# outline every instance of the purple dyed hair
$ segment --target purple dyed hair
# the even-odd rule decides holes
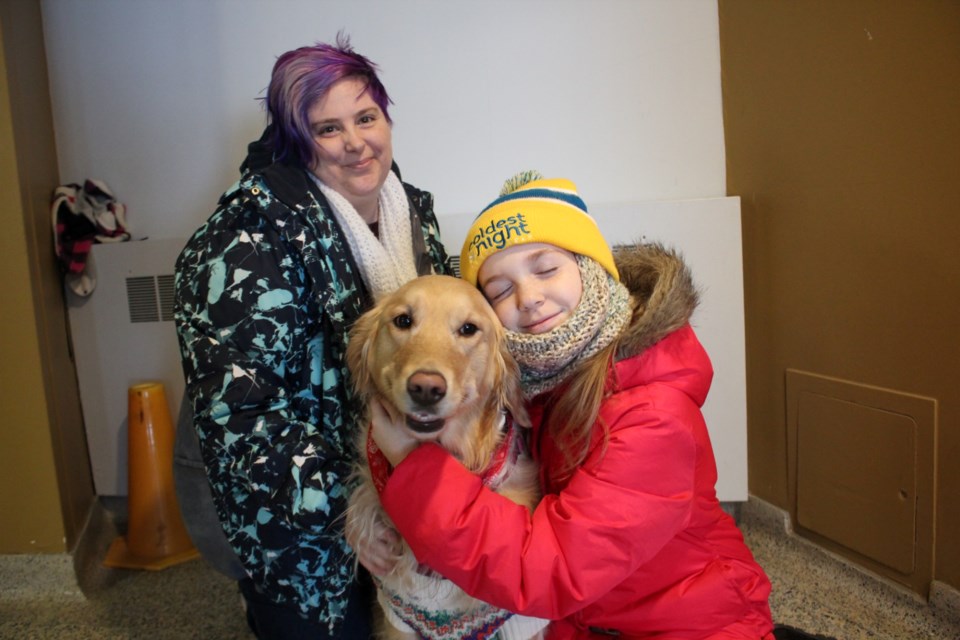
[[[388,111],[391,101],[376,72],[376,65],[352,49],[348,37],[341,32],[337,36],[335,45],[322,43],[289,51],[281,55],[274,65],[265,101],[272,127],[269,142],[275,160],[310,166],[314,158],[314,142],[308,116],[309,109],[338,81],[350,77],[360,78],[366,85],[365,90],[382,111],[387,121],[392,124]]]

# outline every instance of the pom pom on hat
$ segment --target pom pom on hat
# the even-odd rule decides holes
[[[507,180],[498,198],[488,205],[476,218],[463,244],[460,265],[461,277],[476,286],[479,269],[487,257],[505,248],[526,243],[547,243],[593,259],[619,281],[619,276],[610,248],[577,192],[575,184],[567,179],[544,179],[537,171],[525,171]]]
[[[526,170],[506,180],[500,191],[499,196],[505,196],[519,189],[530,182],[543,179],[542,174],[535,170]]]

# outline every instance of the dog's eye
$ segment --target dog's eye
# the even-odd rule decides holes
[[[459,330],[459,334],[462,336],[471,336],[478,332],[478,327],[473,324],[468,322],[462,325]]]
[[[407,329],[411,327],[413,323],[412,317],[408,314],[399,314],[393,318],[393,323],[397,328],[402,329]]]

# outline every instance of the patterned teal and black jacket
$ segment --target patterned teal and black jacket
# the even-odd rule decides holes
[[[231,545],[259,591],[278,602],[297,609],[311,621],[328,626],[335,637],[347,602],[354,564],[341,530],[360,409],[350,388],[344,357],[349,326],[373,303],[330,207],[303,168],[275,163],[256,171],[246,171],[241,180],[223,195],[215,212],[188,242],[177,261],[175,315],[186,381],[186,396],[192,402],[201,451],[220,521]],[[419,273],[450,273],[429,194],[405,184],[411,207],[414,243]]]

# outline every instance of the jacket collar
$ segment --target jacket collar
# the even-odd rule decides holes
[[[699,301],[698,294],[689,269],[677,252],[660,244],[647,244],[623,245],[614,248],[614,257],[623,283],[629,290],[634,303],[633,318],[621,338],[619,358],[626,358],[642,352],[674,331],[688,323]]]

